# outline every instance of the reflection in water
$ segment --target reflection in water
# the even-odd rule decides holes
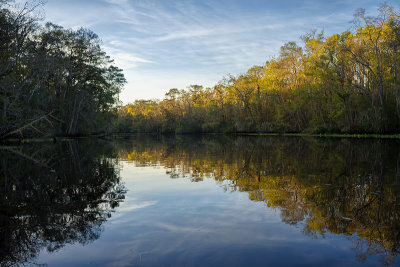
[[[120,181],[120,159],[134,162],[138,166],[163,166],[171,178],[189,177],[195,183],[207,177],[215,179],[225,190],[247,192],[251,200],[262,202],[267,206],[280,212],[281,220],[286,224],[295,226],[311,238],[323,239],[325,235],[333,234],[349,239],[358,258],[363,261],[378,254],[384,264],[394,264],[400,253],[400,142],[394,140],[315,139],[268,137],[189,136],[174,138],[162,137],[136,136],[102,143],[69,141],[50,145],[36,144],[17,147],[3,147],[0,152],[0,265],[24,264],[34,262],[41,250],[55,251],[68,244],[87,244],[99,238],[104,223],[124,198],[127,191]],[[141,217],[136,213],[120,213],[134,225],[139,225],[131,218],[154,218],[151,212],[164,213],[160,205],[160,210],[142,210]],[[163,241],[170,244],[168,239],[158,236],[159,230],[151,232],[153,225],[138,230],[148,232],[145,237],[155,236],[157,240],[144,240],[152,244]],[[207,216],[203,209],[210,208],[199,203],[199,216]],[[120,224],[129,233],[136,233],[128,225]],[[185,221],[185,215],[178,212],[176,220]],[[186,210],[184,204],[177,209]],[[161,185],[154,184],[154,190]],[[152,223],[149,219],[143,223]],[[114,244],[123,241],[115,240]]]
[[[248,191],[250,200],[265,202],[266,206],[280,210],[282,221],[288,224],[301,226],[303,233],[313,238],[323,238],[326,232],[345,236],[353,242],[354,251],[362,262],[370,255],[380,255],[384,264],[393,264],[400,251],[400,147],[398,141],[388,140],[356,140],[284,138],[274,137],[245,137],[231,138],[219,136],[217,137],[181,137],[177,139],[142,137],[129,141],[129,145],[121,143],[120,155],[122,159],[132,161],[139,166],[160,165],[165,167],[171,178],[188,177],[193,181],[199,181],[206,177],[212,177],[230,190]]]
[[[85,142],[84,144],[73,141],[69,141],[51,145],[44,145],[40,144],[18,147],[3,147],[0,151],[0,265],[4,266],[28,263],[34,259],[44,247],[49,251],[55,251],[67,244],[77,243],[86,244],[100,237],[102,223],[108,219],[113,211],[124,198],[125,188],[120,182],[118,162],[110,145],[101,145]]]

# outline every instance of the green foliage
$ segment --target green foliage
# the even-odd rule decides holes
[[[14,135],[32,136],[39,135],[76,135],[111,131],[110,121],[114,116],[113,111],[118,103],[118,95],[125,82],[122,70],[116,67],[100,46],[100,40],[96,34],[86,29],[68,30],[48,22],[44,27],[38,25],[34,12],[34,6],[25,5],[23,10],[14,10],[6,1],[0,3],[0,70],[0,139]]]
[[[194,118],[190,117],[185,117],[181,118],[176,129],[176,133],[183,134],[193,133],[200,132],[201,130],[201,124],[198,123]]]
[[[300,47],[294,42],[289,42],[283,45],[278,56],[266,62],[265,66],[254,66],[245,73],[236,77],[228,76],[212,88],[204,88],[198,85],[190,85],[187,90],[170,89],[163,101],[152,101],[147,107],[137,102],[121,108],[119,114],[127,115],[126,110],[130,109],[136,111],[130,114],[136,132],[149,131],[149,128],[139,126],[138,122],[144,124],[156,121],[164,126],[156,130],[181,133],[198,132],[252,132],[264,133],[277,132],[323,134],[332,133],[400,133],[400,16],[390,5],[381,5],[378,17],[369,17],[362,10],[355,15],[355,32],[345,32],[326,37],[321,33],[312,32],[303,36],[304,46]]]

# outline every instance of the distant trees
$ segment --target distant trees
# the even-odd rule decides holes
[[[185,90],[170,89],[163,101],[148,101],[144,107],[141,100],[121,108],[118,113],[124,118],[124,130],[146,132],[257,132],[360,133],[391,133],[400,131],[400,90],[399,86],[400,54],[400,14],[389,5],[385,4],[379,8],[379,15],[375,17],[367,16],[363,9],[358,10],[354,17],[355,32],[348,31],[326,37],[321,33],[312,32],[303,36],[304,46],[300,47],[294,42],[284,43],[278,56],[266,62],[265,66],[254,66],[246,73],[236,77],[230,76],[211,88],[194,85]]]
[[[112,110],[118,101],[118,95],[125,82],[122,70],[116,67],[100,46],[100,41],[97,35],[86,29],[68,30],[48,22],[44,27],[38,25],[38,18],[33,13],[38,4],[27,4],[21,9],[17,11],[10,6],[10,1],[4,0],[0,3],[0,115],[0,138],[6,137],[17,134],[30,136],[35,134],[44,135],[73,135],[107,131],[110,126],[109,121],[113,114]]]

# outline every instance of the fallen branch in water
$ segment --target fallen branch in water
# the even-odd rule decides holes
[[[51,115],[53,112],[53,111],[48,114],[42,116],[32,121],[17,129],[7,133],[0,137],[0,139],[3,139],[11,135],[19,133],[20,134],[22,134],[22,131],[28,128],[31,128],[41,133],[41,134],[45,134],[34,127],[34,123],[35,124],[43,120],[45,120],[51,123],[48,118],[49,117],[55,118]]]

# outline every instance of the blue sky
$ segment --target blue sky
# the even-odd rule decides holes
[[[301,44],[299,37],[313,29],[323,30],[328,35],[341,32],[351,28],[351,20],[356,9],[361,7],[366,9],[369,14],[377,13],[377,6],[384,1],[374,0],[328,1],[307,0],[303,1],[281,0],[268,1],[254,0],[202,0],[171,0],[47,0],[44,10],[46,20],[60,25],[66,28],[89,28],[99,35],[103,42],[104,49],[115,61],[117,66],[123,69],[128,82],[120,97],[125,104],[136,99],[162,99],[166,91],[171,88],[183,89],[192,84],[200,84],[206,86],[212,86],[227,74],[237,75],[244,72],[253,65],[262,65],[266,60],[279,53],[280,46],[289,41],[295,41]],[[400,0],[388,2],[399,8]]]

